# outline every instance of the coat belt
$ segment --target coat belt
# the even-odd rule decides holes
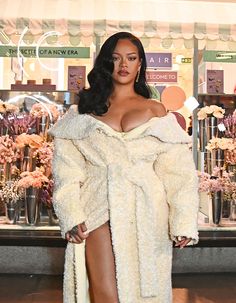
[[[122,194],[125,190],[124,184],[124,178],[129,180],[135,187],[136,201],[135,200],[136,210],[136,231],[138,240],[137,245],[139,263],[140,283],[141,297],[157,297],[157,256],[155,250],[156,240],[155,233],[156,225],[154,213],[155,214],[154,204],[157,205],[157,201],[153,202],[155,198],[154,192],[156,191],[152,188],[153,180],[156,176],[151,162],[138,162],[138,164],[123,163],[112,163],[107,166],[108,192],[108,201],[110,210],[117,209],[118,204],[122,198]],[[110,220],[113,225],[112,211],[111,213]],[[128,202],[124,200],[124,204]]]

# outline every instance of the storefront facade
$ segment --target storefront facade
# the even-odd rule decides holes
[[[197,116],[198,109],[192,110],[183,103],[192,96],[199,102],[201,107],[213,104],[219,106],[223,104],[227,115],[231,115],[235,109],[236,99],[236,75],[235,71],[236,55],[236,24],[232,21],[236,11],[236,4],[231,0],[224,5],[219,1],[213,5],[209,0],[202,8],[193,1],[159,1],[74,1],[41,1],[36,9],[31,1],[17,1],[15,6],[11,11],[12,3],[6,0],[4,13],[0,19],[0,100],[19,106],[25,99],[30,111],[33,103],[46,104],[52,103],[58,106],[59,114],[63,114],[67,107],[76,102],[76,92],[87,83],[86,76],[93,65],[94,59],[105,39],[117,31],[130,31],[140,38],[147,54],[149,84],[152,88],[154,98],[162,102],[162,92],[169,87],[182,89],[184,97],[177,106],[174,99],[167,100],[171,110],[185,118],[186,131],[192,121],[192,130],[193,140],[192,149],[198,171],[205,171],[206,151],[199,148],[200,128]],[[50,221],[48,209],[41,205],[40,215],[34,223],[27,222],[25,215],[25,208],[11,224],[5,219],[5,202],[2,201],[0,236],[3,240],[2,245],[6,247],[13,245],[31,245],[64,247],[65,243],[61,238],[57,222]],[[205,246],[230,246],[235,241],[236,221],[228,215],[227,226],[221,226],[219,222],[212,222],[212,206],[209,195],[201,194],[201,202],[199,228],[202,241],[197,249]],[[219,91],[217,86],[210,87],[209,70],[211,79],[213,71],[217,70],[222,84]],[[1,181],[6,180],[6,168],[2,162]],[[16,15],[16,9],[21,9],[22,15]],[[3,131],[0,136],[6,136]]]

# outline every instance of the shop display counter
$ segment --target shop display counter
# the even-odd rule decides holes
[[[26,224],[24,216],[15,224],[4,224],[3,218],[4,214],[0,213],[0,245],[15,246],[54,246],[63,247],[66,245],[66,241],[61,238],[59,226],[58,225],[50,226],[44,209],[44,213],[39,222],[33,226]],[[47,92],[29,92],[4,90],[0,90],[0,98],[2,101],[15,100],[23,100],[29,108],[32,106],[32,99],[35,103],[34,97],[41,102],[47,100],[51,101],[55,104],[59,105],[62,111],[65,111],[67,107],[76,102],[77,95],[72,92],[61,91]],[[200,224],[199,227],[200,240],[196,247],[224,247],[236,246],[236,226],[212,226],[209,224]],[[232,113],[236,106],[236,95],[217,94],[213,95],[205,94],[199,94],[198,100],[202,106],[214,104],[219,105],[223,104],[227,111]],[[205,213],[206,216],[207,209]]]
[[[66,247],[66,241],[62,239],[59,226],[28,226],[23,224],[21,225],[14,225],[2,224],[0,227],[0,246],[36,246],[59,247]],[[221,227],[203,226],[199,226],[199,243],[193,247],[236,247],[236,227]]]

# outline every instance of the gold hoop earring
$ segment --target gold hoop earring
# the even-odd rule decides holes
[[[140,74],[140,70],[139,68],[136,79],[136,84],[139,80]]]

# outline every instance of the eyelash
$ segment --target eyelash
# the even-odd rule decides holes
[[[129,57],[128,60],[130,61],[134,61],[138,58],[136,57]]]
[[[137,58],[138,57],[128,57],[128,61],[135,61]],[[117,57],[112,57],[112,59],[114,62],[119,60],[121,58]]]

